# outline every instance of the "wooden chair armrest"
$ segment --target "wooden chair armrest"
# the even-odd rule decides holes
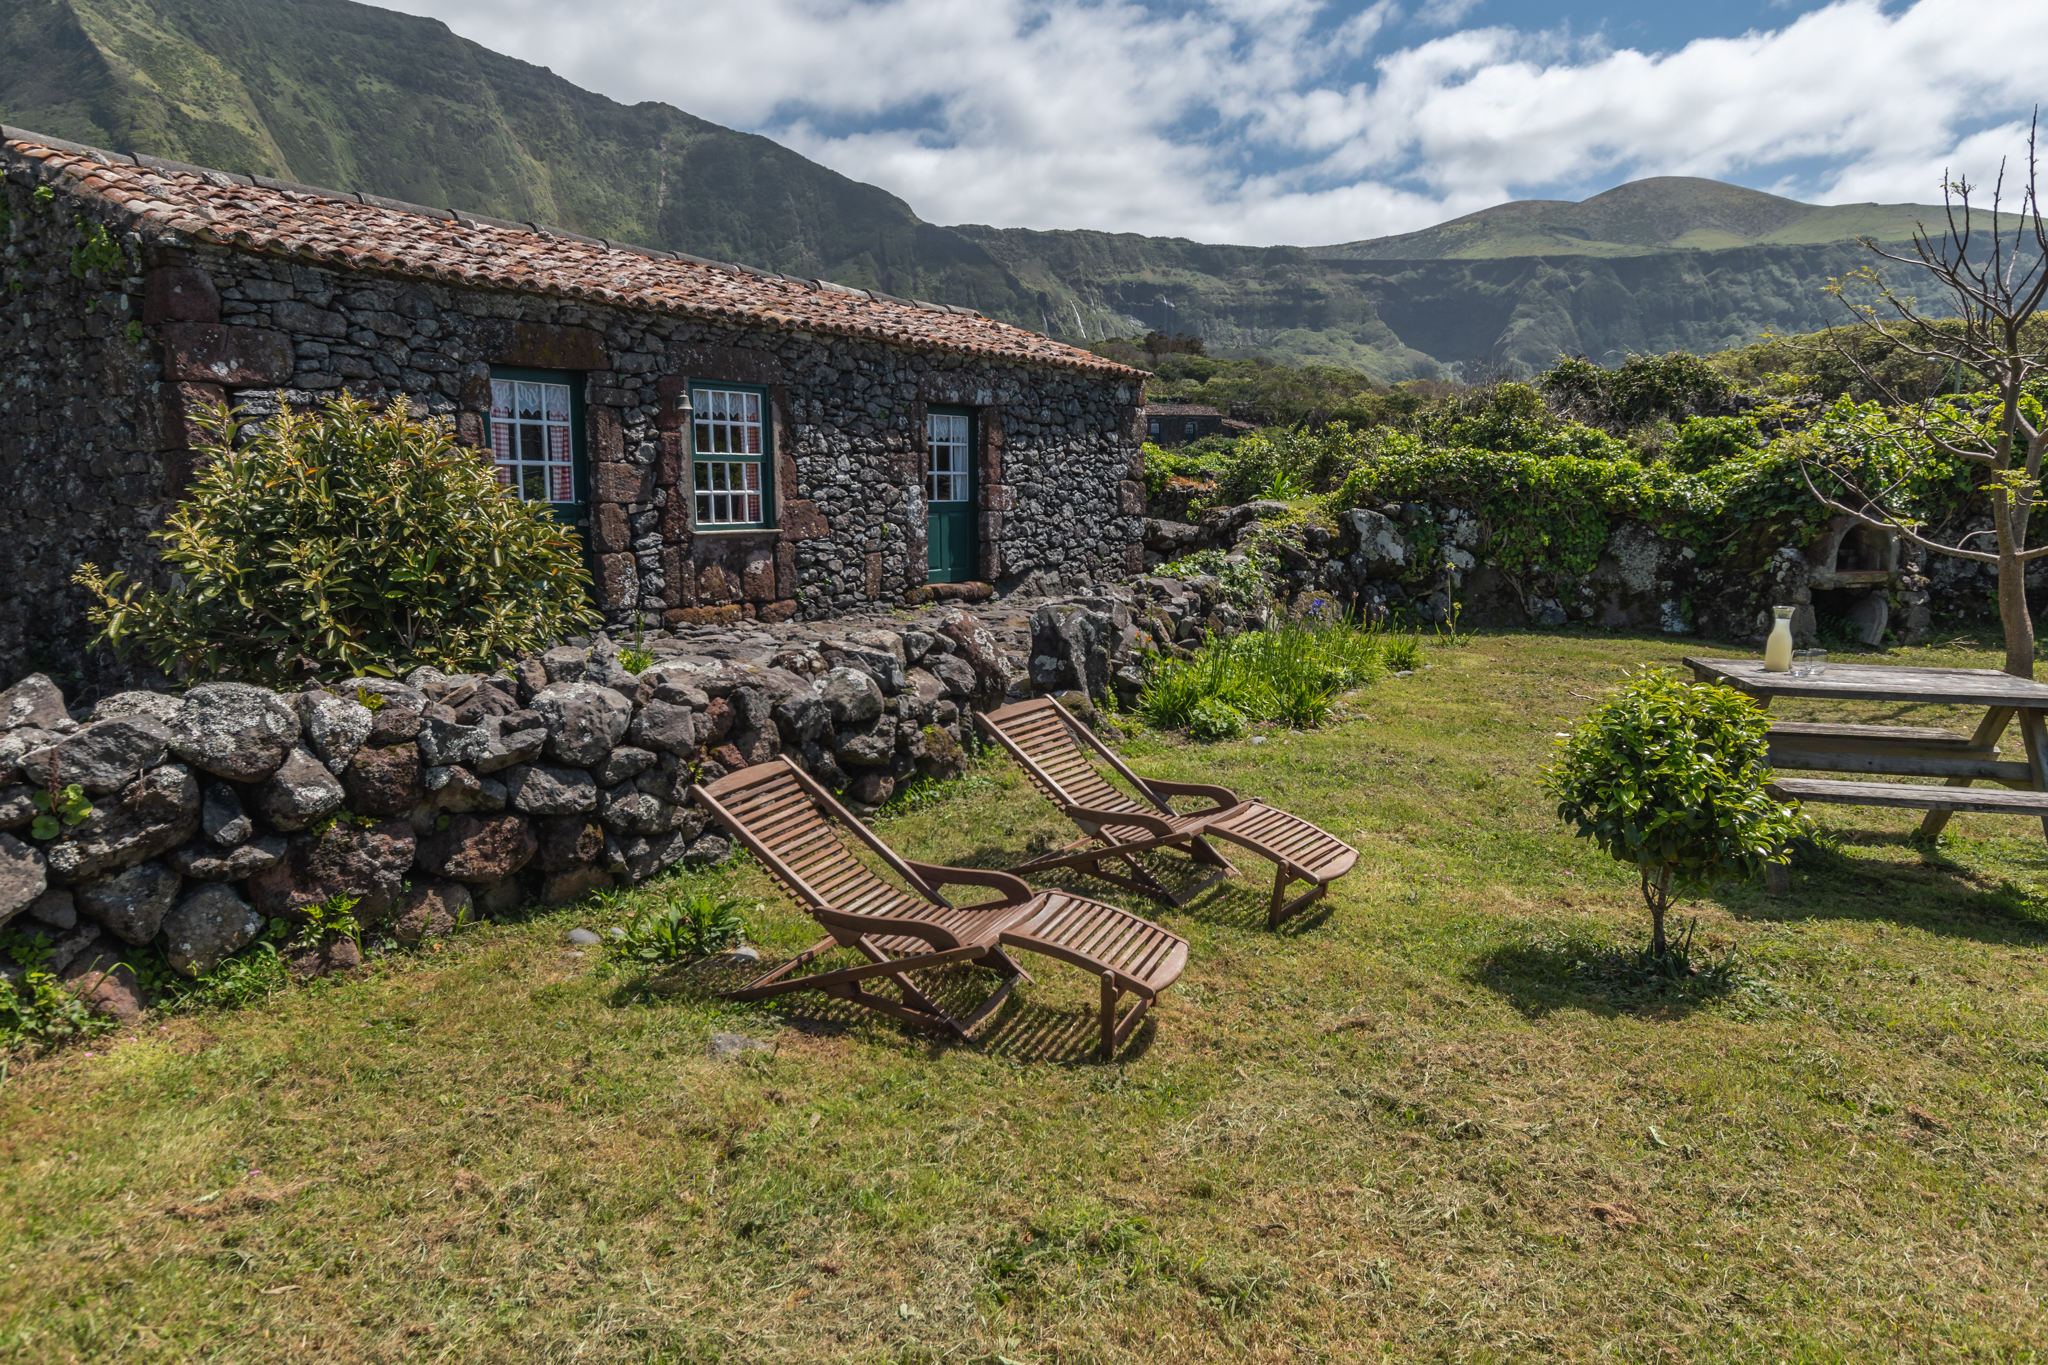
[[[947,951],[961,946],[959,940],[947,929],[911,918],[901,917],[882,917],[854,914],[821,907],[812,907],[811,914],[828,927],[879,937],[910,937],[924,940],[936,951]]]
[[[934,888],[949,885],[971,885],[988,887],[1006,893],[1002,898],[962,908],[976,909],[1004,907],[1023,903],[1036,894],[1026,882],[1012,874],[996,870],[963,868],[926,864],[906,859],[907,864],[922,878]]]
[[[1135,811],[1115,811],[1097,810],[1077,805],[1062,806],[1063,813],[1078,824],[1083,822],[1099,826],[1108,825],[1138,827],[1158,836],[1165,837],[1173,834],[1173,828],[1162,817]]]
[[[1142,779],[1149,790],[1162,798],[1181,796],[1205,798],[1216,802],[1219,807],[1227,808],[1240,804],[1242,799],[1230,790],[1217,785],[1196,783],[1185,783],[1148,779]]]

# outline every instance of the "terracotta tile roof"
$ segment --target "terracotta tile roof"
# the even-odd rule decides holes
[[[102,201],[126,226],[159,239],[222,244],[267,254],[466,286],[521,290],[714,321],[743,321],[1029,364],[1141,378],[1144,373],[969,310],[793,277],[459,212],[104,151],[0,125],[0,147],[63,178],[72,192]]]

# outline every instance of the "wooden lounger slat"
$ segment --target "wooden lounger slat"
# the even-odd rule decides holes
[[[1099,824],[1075,814],[1085,837],[1081,844],[1019,865],[1020,873],[1064,865],[1142,891],[1174,904],[1185,902],[1132,860],[1136,854],[1170,849],[1229,874],[1232,867],[1207,840],[1216,834],[1269,860],[1276,866],[1269,925],[1274,925],[1320,896],[1356,864],[1357,851],[1322,830],[1282,810],[1224,792],[1210,808],[1186,814],[1175,813],[1168,797],[1134,773],[1051,699],[1036,699],[977,714],[976,725],[1016,759],[1032,784],[1063,810],[1142,814],[1166,822],[1169,833],[1111,821]],[[1312,882],[1312,891],[1291,901],[1284,900],[1285,887],[1294,879]],[[1129,789],[1116,787],[1097,765],[1100,759]],[[1130,874],[1104,864],[1108,858],[1122,859]]]
[[[1050,956],[1088,971],[1102,982],[1100,1033],[1105,1056],[1123,1044],[1150,1005],[1184,970],[1187,944],[1167,930],[1107,904],[1057,892],[1034,893],[1020,882],[1007,882],[1018,890],[984,903],[956,906],[935,894],[920,874],[850,816],[806,774],[780,758],[692,788],[692,797],[756,854],[792,895],[823,920],[830,935],[791,963],[783,964],[730,995],[750,999],[815,989],[895,1018],[969,1038],[1024,975],[1003,949],[1009,947]],[[964,1018],[949,1013],[911,980],[909,973],[955,963],[972,963],[996,970],[1004,981]],[[832,946],[857,949],[871,960],[866,965],[791,977],[790,970]],[[833,828],[835,822],[906,883],[898,887],[861,860]],[[866,991],[867,984],[892,986],[903,997],[900,1003]],[[1139,1001],[1118,1021],[1117,1003],[1127,993]]]

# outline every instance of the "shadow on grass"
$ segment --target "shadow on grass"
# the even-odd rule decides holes
[[[1017,1061],[1072,1064],[1098,1062],[1099,1014],[1091,1007],[1042,1003],[1031,998],[1034,982],[1020,982],[992,1017],[982,1021],[972,1042],[963,1042],[950,1033],[924,1029],[820,992],[799,992],[755,1002],[755,1006],[776,1017],[787,1027],[816,1036],[838,1035],[866,1026],[890,1027],[925,1043],[932,1053],[961,1046]],[[737,963],[715,959],[627,981],[611,993],[615,1008],[656,999],[688,1003],[710,1003],[790,960]],[[1002,982],[997,973],[968,966],[957,965],[910,974],[914,985],[955,1018],[970,1015]],[[1116,1060],[1129,1062],[1143,1055],[1152,1046],[1155,1020],[1148,1015],[1127,1039]],[[829,953],[808,966],[813,970],[827,970],[865,960],[851,954]],[[1027,972],[1041,978],[1064,969],[1058,964],[1020,956]],[[866,986],[880,998],[896,1001],[895,989],[888,981],[870,982]],[[1136,1000],[1126,995],[1120,1003],[1119,1018]]]
[[[1541,1018],[1560,1008],[1578,1009],[1604,1017],[1629,1014],[1652,1018],[1682,1018],[1697,1009],[1732,994],[1740,983],[1739,975],[1728,969],[1695,969],[1691,975],[1674,980],[1647,967],[1640,947],[1623,948],[1606,941],[1575,937],[1561,940],[1504,944],[1479,957],[1464,974],[1467,981],[1497,993],[1516,1010],[1529,1018]]]
[[[1755,885],[1721,898],[1731,914],[1747,919],[1789,922],[1808,920],[1880,921],[1998,946],[2040,946],[2048,943],[2048,896],[2006,878],[1991,878],[1960,863],[1935,843],[1921,841],[1916,833],[1832,829],[1826,842],[1802,842],[1793,855],[1790,892],[1773,896]],[[1918,863],[1858,858],[1857,848],[1911,848],[1919,857]],[[2040,874],[2048,882],[2048,844],[2037,855]]]

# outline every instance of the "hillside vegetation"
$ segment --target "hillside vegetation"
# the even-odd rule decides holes
[[[1261,355],[1352,370],[1384,383],[1435,377],[1475,356],[1540,369],[1562,351],[1613,365],[1630,353],[1721,349],[1836,321],[1820,286],[1867,261],[1854,236],[1901,237],[1928,211],[1910,205],[1817,207],[1712,181],[1667,176],[1631,183],[1581,203],[1528,201],[1503,205],[1421,232],[1325,247],[1242,247],[1116,233],[929,225],[897,196],[838,174],[762,137],[732,131],[656,101],[627,106],[455,35],[443,23],[340,0],[0,0],[0,122],[90,144],[468,210],[972,307],[1029,329],[1084,343],[1150,329],[1203,335],[1214,354]]]

